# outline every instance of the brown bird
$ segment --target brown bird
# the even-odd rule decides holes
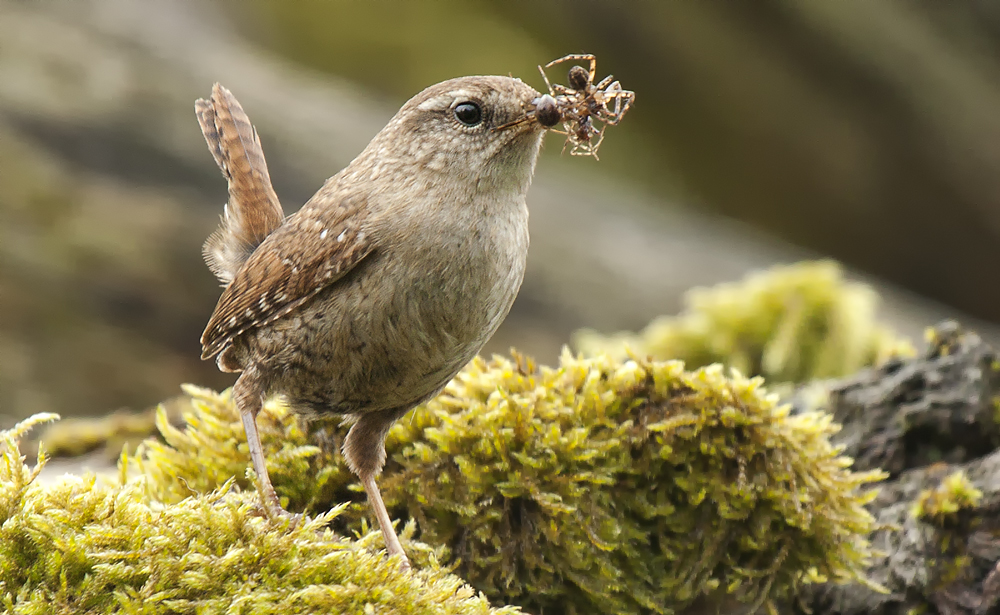
[[[388,554],[400,556],[404,570],[409,567],[375,482],[385,462],[384,438],[393,422],[415,406],[434,396],[482,347],[505,318],[522,281],[528,246],[526,195],[545,130],[562,119],[554,100],[511,77],[478,76],[453,79],[430,87],[409,100],[352,163],[330,179],[299,211],[286,219],[271,184],[257,134],[233,94],[216,83],[210,100],[198,100],[195,109],[208,145],[229,184],[229,200],[219,229],[205,242],[204,253],[210,269],[226,286],[202,337],[203,359],[215,356],[222,371],[241,372],[232,392],[244,425],[263,506],[272,514],[285,514],[269,480],[255,421],[266,397],[282,394],[295,410],[347,415],[354,421],[342,447],[345,460],[361,481],[383,532]]]

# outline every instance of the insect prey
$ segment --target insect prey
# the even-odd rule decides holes
[[[561,118],[564,130],[555,132],[568,135],[562,151],[571,145],[570,155],[598,157],[597,152],[604,138],[604,131],[608,125],[617,125],[634,102],[635,93],[622,88],[621,84],[611,74],[595,83],[596,73],[596,57],[592,54],[570,54],[538,67]],[[586,61],[590,68],[577,65],[570,67],[567,76],[568,85],[552,84],[544,70],[569,61]],[[538,109],[535,113],[552,113],[551,108]]]

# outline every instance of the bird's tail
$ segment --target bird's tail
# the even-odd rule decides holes
[[[203,255],[209,267],[221,282],[227,285],[260,243],[284,221],[283,209],[271,184],[266,163],[257,133],[239,103],[227,89],[216,82],[210,100],[200,99],[195,102],[195,111],[210,150],[228,183],[229,197],[219,228],[208,238],[203,248]]]

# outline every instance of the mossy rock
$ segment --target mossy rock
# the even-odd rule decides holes
[[[837,430],[827,414],[807,413],[793,416],[754,379],[725,375],[719,365],[688,372],[680,362],[575,357],[566,352],[555,368],[539,367],[525,357],[476,359],[436,398],[396,423],[386,440],[389,459],[380,486],[394,516],[415,519],[421,541],[449,548],[454,571],[496,603],[514,603],[536,613],[638,613],[675,611],[706,595],[726,594],[755,606],[792,594],[800,584],[816,580],[861,580],[870,551],[866,538],[874,522],[863,506],[872,498],[863,488],[882,477],[880,472],[853,473],[828,438]],[[245,438],[230,396],[192,387],[187,429],[179,430],[161,421],[165,443],[148,442],[139,460],[154,499],[178,504],[193,494],[211,493],[234,477],[242,488],[250,488]],[[273,483],[288,508],[315,514],[344,502],[353,502],[332,523],[342,535],[360,531],[368,511],[360,488],[337,452],[346,428],[323,422],[305,423],[278,401],[272,401],[258,418]]]
[[[684,361],[692,368],[719,362],[738,369],[743,373],[762,376],[772,383],[802,383],[819,378],[842,377],[895,356],[912,356],[914,351],[910,343],[876,320],[879,295],[868,285],[846,280],[841,267],[835,261],[805,261],[752,274],[743,281],[690,290],[685,297],[686,308],[680,315],[659,317],[639,333],[601,334],[591,330],[581,330],[574,335],[574,346],[587,355],[607,353],[620,358],[632,353],[662,360],[675,359]]]
[[[372,547],[379,534],[367,532],[355,540],[336,535],[328,528],[343,508],[296,524],[262,517],[255,496],[233,492],[227,482],[214,491],[167,505],[150,498],[145,476],[127,480],[128,457],[123,456],[118,482],[100,482],[94,477],[67,477],[48,487],[34,481],[45,460],[42,452],[34,469],[26,465],[15,440],[32,424],[52,417],[36,417],[1,435],[5,443],[0,472],[0,597],[5,613],[16,615],[238,613],[252,615],[299,613],[416,614],[514,614],[515,608],[491,608],[488,601],[438,564],[435,550],[411,540],[412,527],[402,533],[405,546],[418,565],[415,573],[400,573],[396,560],[387,560]]]

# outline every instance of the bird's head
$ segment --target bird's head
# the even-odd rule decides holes
[[[485,190],[507,187],[523,192],[527,190],[545,131],[560,120],[554,99],[540,93],[516,78],[497,76],[472,76],[448,80],[429,87],[409,100],[373,141],[366,152],[370,164],[377,169],[388,170],[390,166],[410,176],[423,175],[432,182],[447,176],[450,182]]]

